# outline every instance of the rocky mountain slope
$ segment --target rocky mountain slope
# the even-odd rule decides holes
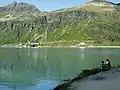
[[[33,5],[28,4],[24,3],[20,3],[14,2],[13,3],[6,6],[0,8],[0,12],[10,12],[8,13],[15,12],[39,12],[39,10]]]
[[[119,22],[120,16],[120,4],[115,4],[111,2],[109,2],[105,0],[93,0],[81,6],[76,6],[71,8],[63,9],[58,10],[50,12],[42,12],[37,9],[34,5],[30,5],[25,3],[19,3],[15,2],[6,6],[2,7],[0,7],[0,43],[2,44],[17,43],[21,42],[21,43],[36,41],[40,42],[41,41],[75,41],[82,42],[80,41],[88,42],[92,44],[100,44],[109,45],[114,42],[114,45],[119,45],[120,37],[120,20]]]

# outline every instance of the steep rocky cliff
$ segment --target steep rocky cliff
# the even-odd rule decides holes
[[[70,8],[66,9],[62,9],[50,12],[42,12],[37,9],[34,5],[30,5],[25,3],[19,3],[15,2],[6,6],[2,7],[0,7],[0,43],[3,44],[13,43],[17,43],[21,42],[21,43],[29,41],[46,41],[44,40],[51,41],[57,41],[61,40],[70,41],[74,40],[81,41],[91,41],[95,43],[106,43],[117,42],[119,45],[120,35],[120,20],[119,22],[120,16],[120,6],[119,4],[115,4],[104,0],[100,1],[101,0],[93,0],[81,6],[77,6]]]

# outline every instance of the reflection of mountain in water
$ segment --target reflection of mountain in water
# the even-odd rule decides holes
[[[45,64],[43,59],[40,59],[39,55],[42,53],[38,51],[40,50],[30,49],[15,49],[11,50],[7,49],[6,50],[4,49],[2,54],[0,54],[0,56],[2,59],[0,61],[0,84],[3,85],[15,88],[17,86],[23,87],[26,86],[32,86],[36,85],[37,81],[38,83],[41,78],[41,80],[44,79],[43,80],[46,78],[43,78],[46,74],[46,72],[47,68],[45,68]]]
[[[62,54],[66,51],[63,49],[60,50],[60,51],[57,49],[51,49],[47,50],[47,48],[37,49],[5,49],[5,48],[0,50],[3,53],[0,53],[0,59],[1,57],[0,64],[0,84],[6,86],[13,88],[20,87],[34,86],[41,82],[43,80],[47,81],[62,80],[66,79],[74,68],[68,68],[74,63],[68,63],[69,61],[68,55]],[[65,65],[67,64],[68,66]],[[74,56],[73,58],[75,58]],[[73,67],[75,67],[74,65]],[[12,67],[14,68],[11,68]],[[67,71],[69,72],[66,72]]]
[[[10,49],[6,48],[6,49],[1,48],[0,51],[3,53],[0,53],[0,85],[5,86],[12,88],[24,88],[30,86],[35,86],[40,83],[42,82],[40,81],[45,81],[44,84],[46,81],[46,85],[48,82],[50,85],[50,82],[57,83],[56,80],[64,80],[61,78],[65,76],[61,73],[65,71],[62,71],[62,65],[61,67],[62,61],[58,59],[61,59],[65,57],[61,55],[56,49],[51,51],[52,50],[47,50],[47,48],[39,49]],[[65,66],[67,65],[63,63]],[[57,56],[59,56],[60,54],[60,57]]]
[[[47,90],[45,89],[47,84],[48,87],[48,83],[51,87],[52,86],[51,83],[53,84],[57,83],[54,81],[58,81],[72,78],[76,76],[78,72],[79,74],[81,70],[82,69],[89,68],[93,68],[93,65],[99,66],[98,65],[100,61],[105,59],[106,57],[106,56],[112,60],[111,63],[116,63],[120,62],[118,56],[119,58],[119,54],[114,53],[116,52],[120,53],[119,52],[118,50],[104,49],[83,49],[73,48],[75,49],[69,48],[62,48],[58,49],[54,48],[50,48],[30,49],[16,49],[0,48],[0,86],[0,90],[4,90],[5,89],[1,89],[1,86],[6,86],[12,88],[16,90],[15,88],[25,88],[21,90]],[[44,87],[41,85],[45,85],[45,87],[42,89],[39,87]],[[30,87],[34,87],[34,89],[27,89]],[[38,89],[36,89],[38,87],[40,88]]]

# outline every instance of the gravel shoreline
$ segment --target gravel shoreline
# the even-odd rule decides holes
[[[73,83],[70,85],[69,86],[69,90],[120,90],[120,84],[119,86],[120,80],[120,68],[115,68],[117,69],[112,69],[108,71],[104,72],[101,72],[94,75],[91,75],[85,79],[84,79],[81,81],[77,81]]]
[[[52,90],[120,90],[120,86],[118,85],[120,82],[120,66],[118,65],[117,67],[113,67],[110,69],[106,69],[108,68],[102,69],[98,68],[90,69],[82,70],[82,72],[76,77],[72,79],[67,81],[62,84],[59,85]],[[111,89],[110,89],[109,85],[110,86],[115,86]],[[107,86],[104,89],[104,84]],[[104,83],[102,82],[106,82]]]
[[[1,48],[53,48],[51,47],[56,48],[82,48],[80,49],[89,48],[120,48],[120,46],[70,46],[72,45],[68,46],[43,46],[33,47],[29,47],[25,45],[19,46],[21,45],[0,45]]]

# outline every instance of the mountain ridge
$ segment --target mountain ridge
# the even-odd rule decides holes
[[[7,6],[11,6],[14,5],[12,6],[16,5],[14,6],[19,5],[23,5],[21,4],[28,6],[30,6],[34,8],[38,11],[39,11],[41,10],[35,7],[37,6],[26,3],[22,2],[17,2],[15,1],[7,5],[1,6],[0,8],[9,7]],[[91,3],[95,2],[94,3],[96,2],[101,3],[104,3],[102,2],[115,5],[120,5],[120,3],[116,3],[110,2],[107,0],[91,0],[87,2],[84,4]],[[63,9],[67,9],[71,8],[70,6],[69,8],[65,8],[57,9],[52,11],[48,11],[51,12]],[[77,7],[78,6],[74,6],[72,7]],[[49,12],[47,11],[42,11],[45,12]],[[81,6],[85,5],[83,4],[84,5],[79,5]]]
[[[19,7],[19,4],[13,3],[12,6],[10,4],[10,11],[4,11],[0,13],[0,42],[1,44],[18,43],[25,43],[29,41],[31,42],[36,41],[36,42],[47,41],[69,41],[88,42],[91,44],[96,44],[111,45],[112,43],[115,45],[120,45],[119,41],[120,39],[120,26],[119,28],[120,20],[119,22],[120,16],[120,9],[119,4],[116,4],[112,7],[107,4],[104,4],[107,6],[102,6],[96,5],[94,6],[90,4],[88,5],[84,5],[66,9],[61,9],[50,12],[46,12],[38,11],[36,14],[36,6],[35,9],[31,9],[27,11],[21,10],[23,11],[16,12],[14,8],[18,5]],[[23,6],[26,5],[25,3],[22,3]],[[86,4],[91,3],[90,1]],[[7,9],[9,6],[8,4]],[[28,3],[27,6],[29,6]]]
[[[0,7],[0,8],[4,8],[2,9],[4,10],[0,9],[1,12],[7,11],[5,12],[39,12],[41,11],[34,6],[36,5],[26,4],[28,3],[24,3],[20,2],[22,3],[14,2],[13,3],[6,5],[2,7]]]

